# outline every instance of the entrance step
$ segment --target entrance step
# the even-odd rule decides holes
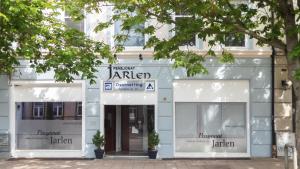
[[[104,155],[104,159],[114,159],[118,160],[121,159],[136,160],[142,160],[149,159],[149,157],[147,156],[135,156],[121,155],[106,155],[105,157]]]

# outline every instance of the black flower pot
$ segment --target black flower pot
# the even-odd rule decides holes
[[[155,150],[148,150],[148,153],[149,159],[156,159],[157,155],[157,152],[159,151]]]
[[[96,149],[94,150],[96,158],[97,159],[103,159],[104,150],[100,149]]]

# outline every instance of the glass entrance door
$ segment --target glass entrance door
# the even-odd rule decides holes
[[[143,151],[143,136],[145,126],[143,125],[147,124],[145,122],[144,116],[145,118],[143,111],[141,110],[142,106],[130,106],[128,107],[129,123],[129,151],[132,153],[136,153],[140,152],[141,154]]]
[[[105,105],[105,137],[106,143],[105,148],[105,152],[110,155],[130,155],[135,156],[142,155],[146,155],[148,150],[148,133],[154,129],[154,105]]]

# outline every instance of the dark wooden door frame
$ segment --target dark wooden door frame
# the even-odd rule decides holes
[[[104,108],[104,127],[105,143],[105,152],[115,152],[116,150],[116,106],[114,105],[105,105]],[[109,114],[111,114],[111,119],[108,119]]]

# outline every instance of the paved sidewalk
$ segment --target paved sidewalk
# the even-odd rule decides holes
[[[122,159],[114,160],[116,159],[94,160],[57,160],[35,159],[28,159],[6,160],[0,160],[0,169],[284,169],[284,162],[282,159],[260,158],[261,159],[241,160],[206,160],[202,159],[198,160],[132,160]]]

